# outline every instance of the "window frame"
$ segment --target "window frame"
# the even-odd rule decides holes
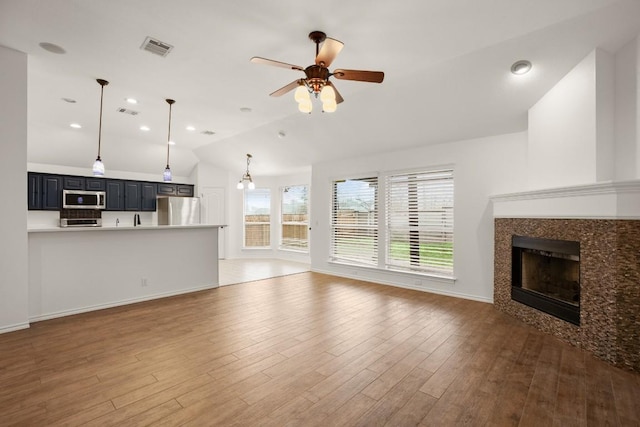
[[[377,173],[371,173],[353,177],[331,179],[330,247],[329,256],[329,262],[357,265],[377,268],[379,263],[380,255],[380,179]],[[374,185],[373,210],[369,209],[366,216],[367,223],[373,220],[373,224],[353,224],[355,223],[338,224],[339,214],[336,209],[338,193],[338,185],[349,181],[364,181]],[[359,231],[364,231],[363,236],[368,239],[370,234],[373,239],[369,257],[360,250],[359,254],[354,253],[353,247],[358,246],[353,244],[358,237]],[[362,215],[357,214],[366,211],[358,211],[354,209],[354,221],[359,222]],[[345,252],[341,255],[336,248],[341,244],[346,246]]]
[[[309,226],[310,222],[309,218],[310,212],[309,206],[310,200],[310,186],[307,184],[300,184],[298,185],[288,185],[280,188],[280,222],[279,245],[279,249],[282,250],[305,253],[309,253],[310,247],[310,239]],[[306,221],[285,221],[284,215],[285,215],[284,203],[286,190],[293,187],[304,187],[306,192],[306,199],[305,203],[306,217]],[[300,226],[304,227],[307,234],[305,244],[303,247],[284,244],[284,231],[286,225]]]
[[[271,216],[272,208],[272,204],[271,189],[263,187],[264,188],[256,188],[252,190],[248,189],[243,189],[243,235],[242,248],[250,250],[257,249],[271,249],[271,232],[272,214]],[[268,203],[269,213],[269,221],[267,222],[262,221],[258,222],[247,222],[247,195],[250,193],[255,193],[258,192],[267,192],[269,199]],[[264,246],[247,246],[247,225],[266,225],[268,232],[268,243]]]
[[[454,236],[455,182],[455,168],[451,165],[444,166],[389,172],[384,175],[384,233],[385,237],[384,248],[384,263],[383,268],[394,271],[438,277],[449,279],[454,279]],[[441,193],[442,189],[437,190],[440,195],[450,203],[445,207],[424,209],[424,205],[430,201],[426,199],[414,202],[413,206],[409,209],[410,199],[406,200],[406,212],[407,224],[404,228],[409,234],[409,250],[408,265],[402,265],[397,255],[393,255],[392,240],[394,233],[398,236],[398,230],[402,231],[403,227],[396,225],[390,225],[392,217],[399,210],[392,207],[391,196],[399,194],[392,181],[411,176],[422,176],[422,179],[413,179],[417,183],[424,183],[430,180],[434,181],[445,180],[448,184],[440,184],[443,188],[450,185],[450,193]],[[433,221],[435,217],[434,213],[440,213],[442,224],[439,229],[436,225],[428,225],[429,220]],[[435,232],[441,235],[440,239],[428,237],[429,232],[433,234]],[[412,191],[415,197],[419,197],[417,185]],[[427,231],[427,236],[423,237],[419,234]],[[418,204],[422,202],[422,212]],[[432,256],[424,255],[431,252]],[[442,175],[438,180],[437,175]],[[396,206],[400,203],[396,200]],[[430,244],[431,248],[426,247]],[[423,243],[425,247],[423,252]]]

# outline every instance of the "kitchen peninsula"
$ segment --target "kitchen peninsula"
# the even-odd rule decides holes
[[[218,230],[220,225],[202,225],[74,228],[32,228],[28,232],[29,310],[29,321],[37,321],[185,293],[218,287]]]

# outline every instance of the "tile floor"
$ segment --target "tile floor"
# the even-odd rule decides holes
[[[219,280],[221,286],[247,282],[282,276],[310,271],[310,264],[274,259],[225,259],[219,261]]]

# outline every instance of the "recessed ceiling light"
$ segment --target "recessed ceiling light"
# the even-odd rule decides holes
[[[241,106],[240,111],[244,113],[248,113],[252,112],[252,109],[249,107],[242,107]]]
[[[83,127],[80,124],[76,123],[71,123],[70,126],[71,127],[75,129],[79,129]]]
[[[42,42],[38,44],[40,47],[49,52],[56,54],[65,54],[66,50],[60,46],[52,43],[44,42]]]
[[[136,99],[132,98],[126,98],[125,101],[131,104],[136,104],[139,102]]]
[[[531,62],[526,60],[519,60],[514,63],[511,67],[511,72],[514,74],[518,75],[522,75],[527,73],[531,70],[532,66]]]
[[[282,131],[279,131],[277,135],[278,135],[279,139],[280,137],[281,139],[286,137],[286,135],[285,131],[281,130]]]
[[[195,127],[193,126],[188,126],[187,125],[186,130],[191,131],[195,131]]]
[[[168,144],[171,145],[176,145],[175,141],[169,141]]]
[[[205,135],[214,135],[215,133],[215,132],[210,130],[207,130],[200,132]]]
[[[140,130],[144,131],[148,131],[151,129],[147,126],[145,125],[141,125],[143,126],[140,126]]]
[[[69,98],[63,97],[65,98],[60,98],[64,101],[68,103],[76,103],[76,100]]]

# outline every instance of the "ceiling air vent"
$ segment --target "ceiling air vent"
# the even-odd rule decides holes
[[[138,115],[140,113],[137,111],[133,110],[122,107],[121,107],[117,109],[118,112],[134,116]]]
[[[172,50],[173,46],[166,43],[150,37],[147,37],[144,41],[140,48],[147,51],[160,56],[165,57]]]

